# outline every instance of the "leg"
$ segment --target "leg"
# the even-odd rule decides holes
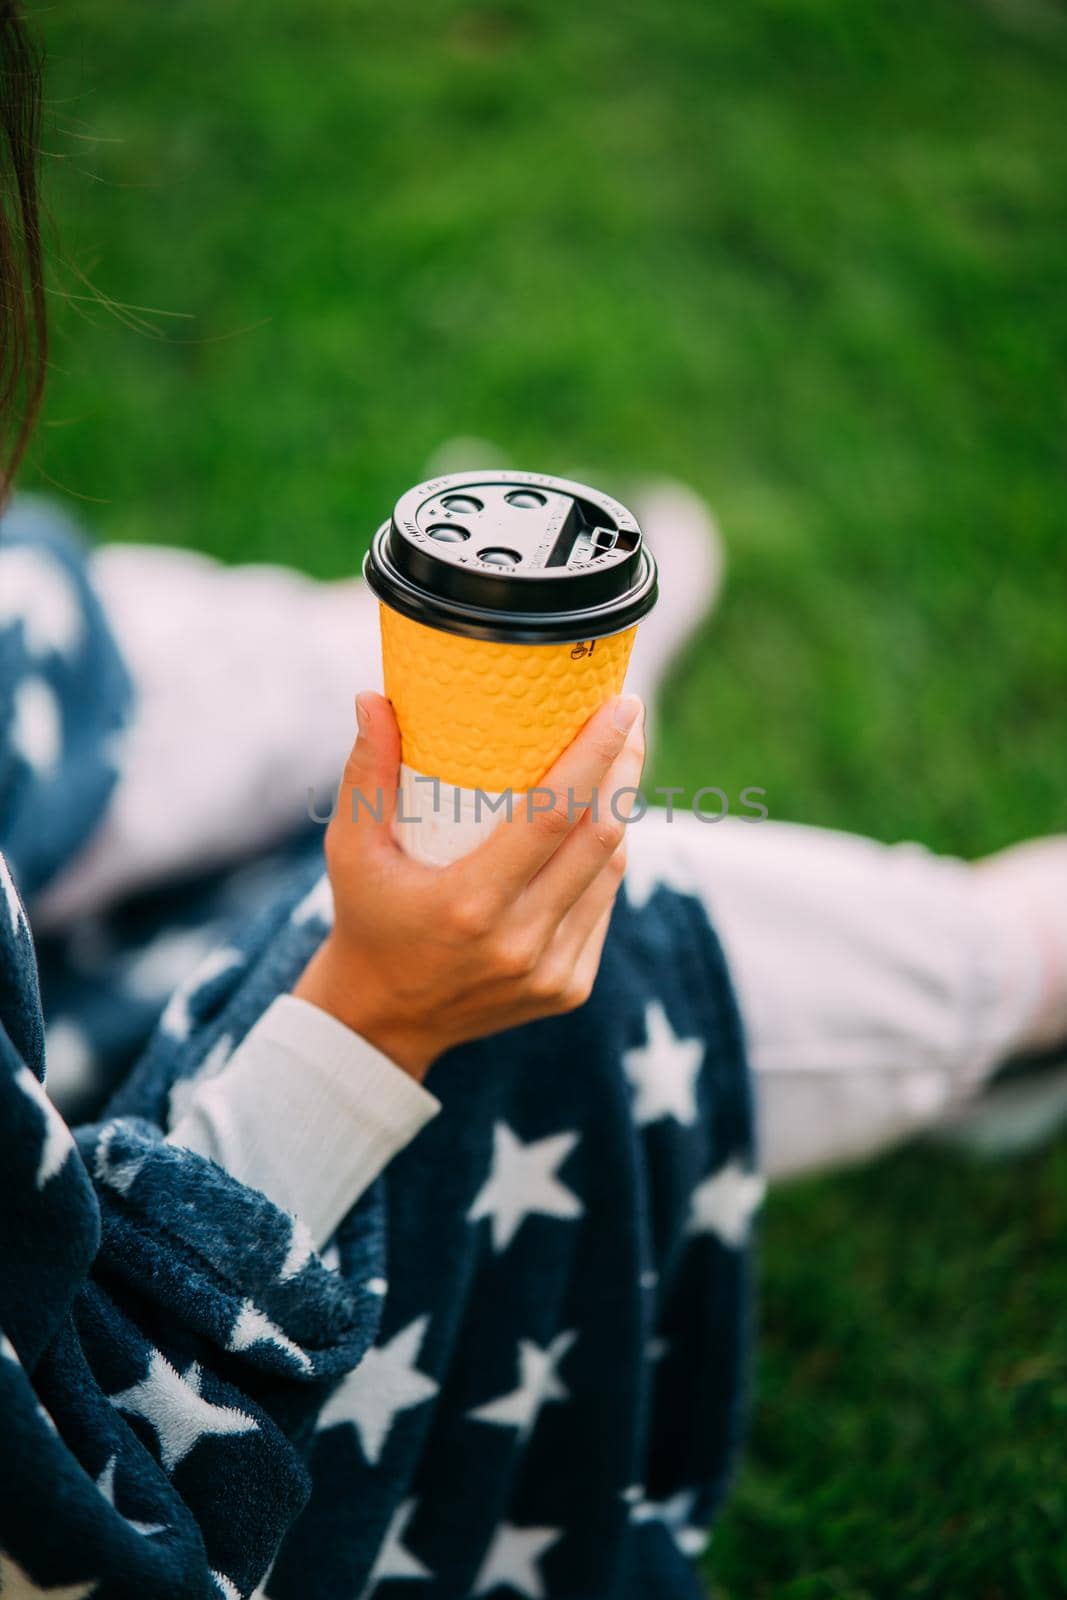
[[[273,844],[307,820],[308,790],[314,790],[317,810],[325,813],[354,730],[353,693],[380,683],[380,655],[376,602],[359,579],[326,585],[274,566],[227,568],[201,555],[162,547],[110,546],[92,556],[89,568],[134,684],[137,709],[121,755],[120,779],[103,823],[79,859],[33,908],[36,927],[64,927],[73,916],[102,909],[125,894],[195,870],[234,863]]]
[[[701,822],[686,813],[668,820],[655,812],[630,828],[628,892],[639,904],[662,882],[703,899],[730,961],[748,1036],[766,1171],[774,1179],[862,1156],[935,1122],[979,1087],[997,1065],[1032,1039],[1042,1001],[1041,945],[1025,921],[986,888],[983,871],[910,845],[890,847],[842,834],[783,823]]]
[[[81,857],[33,907],[35,925],[43,931],[65,927],[74,916],[99,911],[131,892],[204,868],[226,866],[269,847],[306,821],[309,789],[324,814],[353,735],[353,697],[357,690],[382,686],[377,602],[359,579],[323,584],[281,567],[228,567],[194,552],[145,546],[104,546],[91,557],[89,569],[134,684],[138,709],[122,754],[120,779],[103,824]],[[635,506],[661,562],[662,602],[640,631],[630,675],[632,686],[653,710],[656,687],[681,647],[713,606],[721,581],[723,554],[710,512],[691,490],[662,482],[638,490]]]
[[[639,628],[628,673],[627,688],[641,696],[646,706],[646,744],[654,744],[658,690],[683,649],[712,615],[724,581],[725,552],[711,510],[695,492],[683,484],[667,480],[638,486],[629,498],[659,565],[659,602]]]

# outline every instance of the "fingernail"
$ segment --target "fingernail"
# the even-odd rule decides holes
[[[635,723],[642,709],[642,701],[637,697],[630,694],[619,699],[616,703],[614,713],[614,724],[617,730],[623,733],[627,733]]]
[[[358,732],[360,736],[366,736],[369,718],[361,697],[357,695],[355,703]]]

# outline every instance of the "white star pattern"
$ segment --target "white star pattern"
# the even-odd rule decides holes
[[[77,647],[83,634],[84,623],[77,594],[62,567],[47,553],[28,546],[12,545],[0,550],[0,630],[21,620],[26,649],[34,656],[56,653],[67,655]]]
[[[182,1461],[202,1438],[212,1436],[241,1435],[258,1430],[258,1423],[250,1416],[232,1407],[212,1404],[201,1396],[202,1379],[199,1365],[194,1362],[183,1376],[157,1350],[153,1350],[145,1377],[129,1388],[108,1398],[115,1408],[146,1419],[158,1435],[162,1465],[169,1473]]]
[[[569,1399],[569,1392],[557,1375],[557,1366],[577,1339],[577,1331],[568,1331],[561,1334],[544,1350],[526,1339],[519,1342],[519,1383],[516,1389],[469,1412],[469,1419],[504,1426],[513,1426],[519,1429],[520,1437],[524,1437],[532,1431],[541,1407],[548,1402]]]
[[[36,1408],[38,1417],[51,1433],[58,1434],[58,1430],[54,1420],[42,1403],[38,1402]]]
[[[690,1522],[697,1497],[697,1490],[681,1490],[666,1500],[657,1502],[641,1499],[632,1507],[631,1520],[636,1524],[652,1521],[660,1522],[667,1528],[682,1554],[692,1559],[701,1555],[706,1548],[710,1537],[707,1529]]]
[[[6,1334],[0,1333],[0,1357],[8,1360],[21,1369],[21,1363],[15,1349]],[[55,1422],[43,1405],[38,1401],[36,1405],[37,1414],[41,1421],[53,1434],[57,1432]],[[0,1586],[0,1596],[3,1592]]]
[[[46,775],[53,771],[59,760],[62,748],[62,716],[58,698],[52,688],[42,677],[31,675],[24,678],[15,689],[13,699],[13,718],[9,735],[10,745],[36,773]]]
[[[327,927],[332,925],[334,917],[334,902],[328,877],[323,874],[292,911],[291,921],[298,926],[314,920],[320,921]]]
[[[645,1017],[647,1044],[623,1052],[623,1065],[625,1073],[635,1091],[634,1120],[641,1127],[669,1117],[688,1127],[697,1121],[696,1086],[705,1051],[704,1043],[696,1038],[681,1038],[676,1035],[661,1004],[653,1000],[647,1007]]]
[[[415,1367],[430,1319],[425,1315],[410,1323],[386,1344],[369,1348],[358,1367],[346,1377],[338,1391],[328,1400],[321,1413],[317,1432],[345,1423],[354,1424],[365,1457],[372,1466],[378,1463],[397,1414],[419,1405],[437,1393],[439,1384]]]
[[[231,1333],[228,1348],[232,1352],[242,1351],[264,1342],[273,1344],[294,1360],[302,1372],[311,1372],[314,1366],[307,1354],[266,1316],[249,1298],[244,1300]]]
[[[5,858],[0,851],[0,889],[7,907],[13,933],[17,935],[22,927],[26,926],[25,913]]]
[[[468,1214],[470,1223],[491,1216],[493,1246],[498,1253],[508,1247],[527,1215],[535,1214],[571,1220],[582,1215],[584,1208],[578,1197],[557,1178],[556,1171],[578,1144],[578,1133],[566,1132],[524,1144],[504,1122],[495,1125],[493,1160],[489,1177],[476,1197]]]
[[[84,1581],[70,1585],[52,1586],[38,1586],[12,1557],[0,1553],[0,1593],[4,1600],[73,1600],[88,1600],[97,1587],[97,1580]]]
[[[65,1018],[57,1018],[46,1030],[46,1079],[48,1092],[60,1103],[85,1090],[92,1083],[94,1072],[94,1060],[87,1036],[77,1024]]]
[[[542,1576],[535,1563],[562,1537],[562,1530],[551,1528],[521,1528],[503,1522],[497,1530],[471,1592],[473,1597],[491,1593],[498,1586],[508,1587],[529,1600],[543,1600],[546,1593]]]
[[[192,974],[172,995],[160,1020],[161,1029],[175,1040],[183,1041],[191,1031],[192,1021],[189,1005],[191,999],[199,990],[230,969],[243,963],[241,952],[225,947],[214,952],[203,961]]]
[[[14,1083],[39,1109],[44,1119],[44,1133],[35,1184],[38,1190],[59,1173],[74,1148],[72,1136],[63,1119],[55,1109],[37,1078],[26,1066],[20,1066],[14,1076]]]
[[[192,1020],[189,1008],[189,994],[183,989],[174,991],[160,1019],[161,1029],[175,1040],[182,1041],[188,1037],[192,1026]]]
[[[283,1283],[290,1281],[298,1275],[314,1253],[314,1243],[308,1227],[300,1218],[293,1216],[289,1246],[284,1260],[278,1274],[278,1281]]]
[[[111,1147],[120,1130],[120,1123],[110,1123],[103,1131],[97,1144],[94,1159],[94,1171],[98,1182],[103,1183],[120,1193],[127,1194],[145,1162],[147,1155],[131,1156],[120,1159],[113,1159]]]
[[[727,1163],[695,1189],[692,1196],[688,1231],[695,1233],[713,1233],[727,1246],[738,1248],[746,1241],[752,1216],[759,1207],[765,1191],[765,1181],[735,1159]]]
[[[222,1034],[205,1054],[197,1070],[189,1076],[177,1079],[170,1089],[168,1099],[168,1131],[172,1130],[184,1117],[201,1086],[218,1075],[227,1064],[233,1052],[233,1040],[230,1034]]]
[[[149,1001],[158,1001],[168,996],[192,974],[196,973],[200,963],[217,947],[218,935],[210,925],[206,927],[171,929],[160,934],[125,962],[122,969],[123,987],[136,997]]]
[[[400,1504],[392,1516],[382,1544],[359,1600],[368,1600],[379,1583],[391,1579],[430,1579],[434,1574],[404,1546],[403,1541],[416,1504],[415,1499],[407,1499]]]
[[[672,888],[680,893],[692,896],[699,879],[686,859],[684,850],[674,841],[669,855],[658,855],[653,852],[632,851],[628,859],[625,880],[625,891],[632,908],[639,911],[649,902],[658,887]]]
[[[117,1459],[117,1455],[113,1454],[96,1480],[97,1487],[108,1503],[117,1511],[114,1488]],[[124,1516],[127,1525],[144,1537],[148,1537],[164,1531],[165,1525],[141,1522]]]

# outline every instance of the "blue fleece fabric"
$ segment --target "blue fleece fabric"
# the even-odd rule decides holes
[[[124,1020],[123,961],[86,968],[57,942],[49,958],[66,1013],[107,1057],[108,1027],[125,1074],[105,1112],[71,1133],[44,1093],[45,1036],[33,940],[14,881],[29,893],[53,876],[105,807],[129,687],[72,545],[24,528],[25,543],[61,571],[80,605],[78,636],[51,641],[0,611],[5,692],[0,708],[0,866],[0,1596],[152,1600],[266,1595],[272,1600],[462,1600],[463,1596],[641,1600],[701,1594],[692,1564],[726,1486],[741,1426],[748,1327],[748,1218],[756,1202],[749,1084],[737,1012],[721,951],[698,901],[661,886],[642,907],[619,901],[592,999],[579,1011],[452,1051],[430,1073],[444,1110],[350,1212],[320,1258],[294,1219],[208,1161],[163,1142],[191,1079],[216,1069],[275,997],[289,989],[328,925],[320,861],[286,860],[284,884],[261,913],[211,913],[226,942],[172,996],[138,1065],[124,1067],[148,1012]],[[17,685],[44,675],[62,710],[63,751],[45,772],[17,748]],[[642,1077],[644,1045],[664,1038],[678,1065],[675,1094],[657,1096]],[[185,920],[200,891],[172,907]]]

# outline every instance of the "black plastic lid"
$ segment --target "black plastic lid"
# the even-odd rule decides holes
[[[391,519],[378,530],[364,563],[364,575],[374,593],[394,610],[425,625],[463,636],[511,643],[546,644],[602,637],[630,628],[652,608],[657,598],[656,567],[634,515],[611,497],[579,483],[535,473],[498,470],[445,475],[414,487],[398,500]]]

